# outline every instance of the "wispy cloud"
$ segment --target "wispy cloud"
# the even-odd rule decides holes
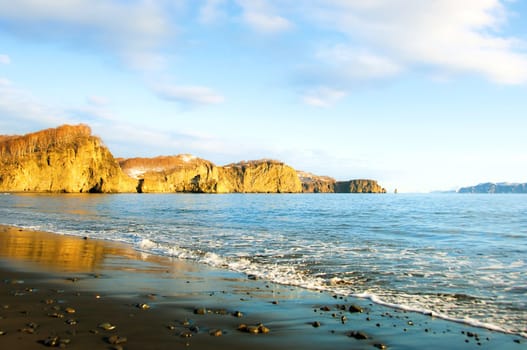
[[[243,20],[256,31],[269,34],[281,32],[291,29],[294,25],[289,20],[282,16],[280,16],[271,4],[264,0],[238,0],[239,5],[243,8]]]
[[[144,1],[123,2],[119,1],[94,1],[90,0],[58,1],[51,2],[35,0],[19,0],[15,2],[8,0],[0,0],[0,20],[3,30],[27,39],[59,41],[65,42],[69,45],[79,46],[84,49],[92,47],[114,52],[132,65],[144,63],[148,70],[152,65],[152,57],[158,57],[161,44],[173,33],[173,28],[168,17],[164,2]]]
[[[211,23],[215,22],[221,18],[228,16],[225,11],[221,8],[226,4],[227,0],[206,0],[204,5],[200,8],[199,13],[199,18],[200,22],[205,23]]]
[[[184,104],[199,105],[216,104],[224,102],[224,97],[208,87],[198,86],[182,86],[165,84],[163,85],[158,85],[153,87],[153,91],[160,97],[167,100]]]
[[[346,92],[342,90],[335,89],[324,86],[308,90],[303,96],[303,100],[306,104],[317,107],[328,107],[336,103],[337,101],[346,96]]]
[[[87,96],[87,101],[88,105],[99,107],[100,106],[104,106],[108,105],[109,101],[107,97],[97,95]]]
[[[11,62],[11,61],[10,57],[6,54],[0,54],[0,64],[10,64]]]
[[[461,2],[450,0],[424,1],[418,2],[411,0],[385,1],[354,1],[334,0],[332,1],[319,1],[313,10],[313,19],[346,35],[350,42],[358,43],[370,52],[384,52],[395,65],[410,68],[416,65],[427,66],[433,69],[455,74],[466,73],[481,75],[494,82],[502,84],[527,84],[527,53],[521,49],[524,44],[520,39],[503,35],[499,30],[508,20],[508,14],[503,1],[497,0],[469,0]]]
[[[362,80],[379,79],[390,77],[399,74],[403,69],[398,63],[393,61],[388,57],[374,54],[364,49],[358,49],[348,45],[339,44],[321,49],[316,53],[316,57],[323,63],[329,66],[340,75],[345,75],[351,79],[358,79]]]

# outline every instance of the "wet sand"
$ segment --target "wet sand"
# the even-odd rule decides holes
[[[343,297],[255,280],[247,276],[186,261],[155,256],[138,252],[123,244],[0,226],[0,349],[40,349],[51,346],[75,349],[173,349],[181,348],[208,349],[352,349],[527,349],[527,339],[446,321],[428,316],[375,305],[368,300]]]

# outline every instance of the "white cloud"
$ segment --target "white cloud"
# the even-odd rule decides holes
[[[70,122],[62,111],[40,101],[27,91],[17,86],[6,78],[0,78],[0,106],[1,124],[3,129],[12,130],[15,132],[23,131],[22,129],[29,125],[33,127],[49,127]]]
[[[449,73],[471,73],[481,75],[494,82],[504,84],[518,84],[527,83],[527,53],[520,48],[524,43],[517,38],[504,36],[499,31],[502,25],[506,23],[508,14],[503,1],[497,0],[467,0],[461,2],[457,0],[418,1],[410,0],[368,1],[350,0],[321,1],[312,11],[315,19],[347,35],[350,41],[359,42],[371,52],[383,52],[389,55],[391,61],[400,66],[427,65],[435,69]]]
[[[78,45],[84,49],[91,46],[100,47],[116,52],[124,58],[131,58],[131,64],[137,63],[136,56],[143,57],[156,56],[161,45],[173,31],[164,2],[144,1],[125,2],[121,1],[102,1],[84,0],[62,1],[22,0],[13,1],[9,0],[0,0],[0,21],[3,25],[3,30],[28,38],[33,38],[40,41],[44,39],[65,41],[70,45]],[[146,70],[150,68],[151,60],[147,60]]]
[[[342,98],[346,96],[346,92],[342,90],[335,89],[324,86],[309,90],[303,97],[303,100],[306,104],[317,107],[328,107],[332,105]]]
[[[243,8],[243,20],[256,31],[264,33],[276,33],[285,31],[291,29],[293,25],[289,20],[277,14],[273,7],[269,3],[264,0],[238,0],[239,5]]]
[[[171,85],[165,84],[167,85],[158,85],[153,88],[154,92],[160,97],[167,100],[187,104],[216,104],[224,102],[224,97],[208,87],[196,86],[183,86]]]
[[[227,15],[220,7],[225,4],[227,0],[206,0],[205,4],[200,8],[199,15],[199,20],[203,23],[212,23]]]
[[[6,54],[0,54],[0,64],[10,64],[11,62],[11,61],[10,57]]]
[[[403,68],[398,63],[394,62],[387,57],[376,55],[364,49],[360,50],[350,46],[340,44],[320,50],[316,56],[321,60],[337,69],[339,74],[344,74],[353,79],[376,79],[388,77],[395,75],[401,72]]]
[[[87,98],[87,103],[92,106],[104,106],[108,105],[109,101],[108,98],[104,97],[105,96],[92,95]]]

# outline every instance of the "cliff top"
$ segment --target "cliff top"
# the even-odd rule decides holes
[[[235,167],[240,168],[246,166],[252,166],[256,165],[265,164],[272,165],[270,164],[280,165],[284,165],[285,163],[278,160],[263,158],[265,159],[253,160],[245,160],[235,163],[231,163],[223,166],[226,168],[233,167]]]
[[[91,137],[91,129],[88,125],[82,124],[77,125],[63,125],[56,128],[47,129],[36,132],[23,135],[0,135],[0,159],[3,161],[8,161],[14,158],[23,156],[44,150],[54,147],[70,144],[75,144],[79,139],[84,138]]]
[[[337,181],[333,178],[328,176],[322,176],[316,175],[312,173],[307,172],[298,170],[297,173],[298,176],[303,183],[308,183],[316,181],[327,182],[331,182],[333,183]]]
[[[159,156],[152,158],[143,158],[139,157],[126,159],[122,158],[118,158],[117,160],[123,171],[129,176],[137,179],[147,172],[159,172],[190,167],[200,164],[213,165],[212,163],[208,161],[189,154],[179,154],[181,155],[163,156]]]

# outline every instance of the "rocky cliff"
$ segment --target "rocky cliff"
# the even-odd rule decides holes
[[[386,193],[386,189],[385,189],[378,184],[377,181],[369,179],[356,179],[354,180],[346,181],[342,181],[336,182],[335,187],[335,192],[338,193]]]
[[[21,136],[4,136],[0,138],[0,191],[61,192],[130,192],[135,191],[136,182],[124,175],[118,164],[99,138],[91,135],[91,129],[85,125],[70,126],[65,125],[60,127],[41,131]]]
[[[144,158],[122,159],[118,161],[126,174],[137,179],[139,192],[190,192],[213,193],[268,193],[301,192],[301,185],[294,169],[278,161],[266,160],[243,162],[221,166],[217,166],[210,162],[190,155],[179,155],[151,158]]]
[[[334,193],[336,180],[330,177],[326,176],[320,176],[310,173],[302,171],[297,171],[297,174],[302,184],[302,192],[307,193]]]
[[[57,192],[150,192],[158,193],[173,192],[226,193],[288,193],[311,192],[354,192],[373,193],[386,192],[374,180],[354,180],[343,182],[336,182],[333,178],[313,175],[309,173],[299,172],[280,161],[266,159],[229,164],[224,166],[217,166],[211,162],[191,155],[163,156],[152,158],[115,159],[99,138],[92,135],[89,127],[85,125],[65,126],[41,131],[21,136],[0,136],[0,191]]]
[[[376,180],[364,179],[360,179],[345,181],[337,181],[331,177],[323,176],[319,176],[309,173],[301,171],[296,172],[302,183],[302,192],[307,193],[386,193],[386,190],[379,185]]]
[[[210,193],[217,192],[218,170],[214,164],[206,160],[189,155],[178,155],[176,156],[163,156],[152,158],[142,158],[120,159],[119,163],[124,172],[138,181],[137,191],[142,193],[185,192],[193,192]]]
[[[457,193],[527,193],[527,183],[507,183],[484,183],[473,186],[460,188]]]
[[[223,193],[228,192],[261,193],[295,193],[302,192],[302,186],[295,170],[291,167],[281,162],[273,160],[264,160],[242,162],[226,165],[219,168],[219,178],[217,192]]]

